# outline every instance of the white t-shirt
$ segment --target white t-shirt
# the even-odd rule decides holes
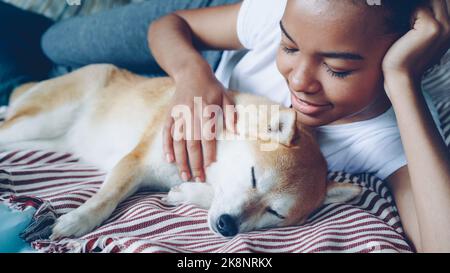
[[[276,57],[281,38],[279,23],[283,15],[287,0],[244,0],[238,15],[237,28],[238,37],[241,43],[246,49],[242,51],[226,51],[216,71],[216,76],[223,85],[230,89],[262,95],[287,107],[291,105],[290,93],[286,82],[278,70],[276,64]],[[372,173],[381,179],[385,179],[398,169],[407,164],[394,111],[392,107],[387,111],[373,119],[340,125],[329,125],[316,128],[318,141],[325,157],[330,171],[342,171],[352,173]],[[439,128],[440,126],[437,116],[437,112],[429,97],[425,94],[428,105]]]
[[[241,43],[248,51],[235,52],[226,50],[216,71],[216,76],[222,84],[230,89],[253,93],[264,96],[287,107],[291,105],[290,93],[285,80],[280,73],[277,68],[275,60],[281,37],[281,31],[279,28],[279,22],[283,15],[286,3],[286,0],[245,0],[242,4],[237,20],[237,31],[238,37]],[[240,59],[238,58],[247,53]]]

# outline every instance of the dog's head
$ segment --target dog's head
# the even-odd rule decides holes
[[[218,146],[217,156],[218,161],[209,167],[208,172],[217,172],[213,177],[219,177],[218,181],[214,181],[213,185],[215,193],[208,217],[209,224],[212,230],[225,236],[233,236],[240,233],[258,229],[289,226],[302,224],[312,212],[325,203],[338,202],[344,202],[353,198],[360,193],[361,189],[355,185],[327,182],[327,165],[311,129],[302,126],[296,122],[296,112],[291,109],[281,109],[277,115],[269,114],[268,119],[259,117],[255,122],[259,124],[258,137],[248,130],[252,122],[245,123],[241,114],[238,109],[239,116],[237,126],[239,134],[247,136],[244,140],[221,141]]]

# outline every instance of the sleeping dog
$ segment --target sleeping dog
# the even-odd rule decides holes
[[[108,218],[119,203],[142,187],[169,192],[164,201],[171,205],[192,203],[208,210],[208,223],[212,231],[227,237],[257,229],[303,224],[313,211],[325,203],[348,201],[360,193],[358,186],[327,181],[327,168],[325,160],[311,130],[298,124],[295,111],[254,95],[234,92],[229,93],[236,105],[237,116],[236,131],[221,130],[217,135],[217,160],[206,169],[206,183],[181,182],[176,165],[165,162],[162,141],[162,127],[175,89],[171,78],[145,78],[106,64],[87,66],[71,73],[51,80],[23,85],[13,91],[5,122],[0,125],[0,149],[46,149],[73,153],[86,162],[96,165],[107,173],[106,179],[97,193],[80,207],[60,217],[53,228],[51,239],[81,236],[91,231]],[[276,114],[260,115],[255,119],[245,118],[247,106],[264,107],[270,109],[275,105],[279,110]]]

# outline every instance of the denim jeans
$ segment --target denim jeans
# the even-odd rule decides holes
[[[98,13],[92,16],[71,18],[53,25],[44,35],[42,41],[42,46],[45,53],[54,63],[75,68],[93,63],[110,63],[137,73],[148,75],[157,76],[165,74],[154,59],[148,47],[147,33],[149,24],[154,20],[177,10],[199,8],[234,3],[240,0],[148,0],[143,2],[132,4]],[[221,58],[221,52],[210,51],[201,53],[214,70]]]
[[[51,68],[51,62],[46,58],[41,49],[40,44],[41,37],[47,28],[53,24],[52,20],[40,15],[25,11],[6,3],[0,2],[0,101],[0,105],[4,105],[8,104],[10,93],[16,86],[29,81],[37,81],[46,78]]]
[[[165,74],[155,61],[148,47],[147,36],[148,26],[152,21],[177,10],[198,8],[235,3],[240,0],[149,0],[139,3],[131,4],[121,7],[101,12],[88,16],[71,18],[54,24],[51,20],[45,17],[16,8],[11,5],[0,2],[0,105],[7,105],[12,88],[28,81],[38,81],[55,74],[52,69],[52,63],[60,67],[72,69],[95,63],[110,63],[143,75],[160,76]],[[221,52],[213,51],[201,52],[210,65],[215,69],[220,61]],[[67,69],[59,69],[65,73]]]

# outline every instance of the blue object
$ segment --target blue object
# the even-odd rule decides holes
[[[0,105],[7,105],[11,93],[14,88],[23,83],[45,79],[52,66],[48,58],[44,55],[40,45],[41,37],[45,30],[53,24],[53,21],[43,16],[20,9],[14,6],[0,1],[0,16],[1,20],[0,29]]]
[[[28,226],[31,221],[36,209],[32,207],[28,207],[23,211],[14,210],[3,204],[0,204],[0,253],[32,252],[34,252],[30,245],[23,241],[18,235]]]
[[[156,61],[148,47],[148,27],[151,22],[177,10],[194,9],[235,3],[241,0],[155,0],[129,4],[121,7],[96,13],[90,16],[75,17],[61,21],[51,26],[42,37],[42,48],[46,56],[55,64],[76,68],[95,63],[109,63],[136,73],[148,76],[161,76],[166,75]],[[220,51],[203,51],[202,54],[212,68],[216,69],[222,55]]]

